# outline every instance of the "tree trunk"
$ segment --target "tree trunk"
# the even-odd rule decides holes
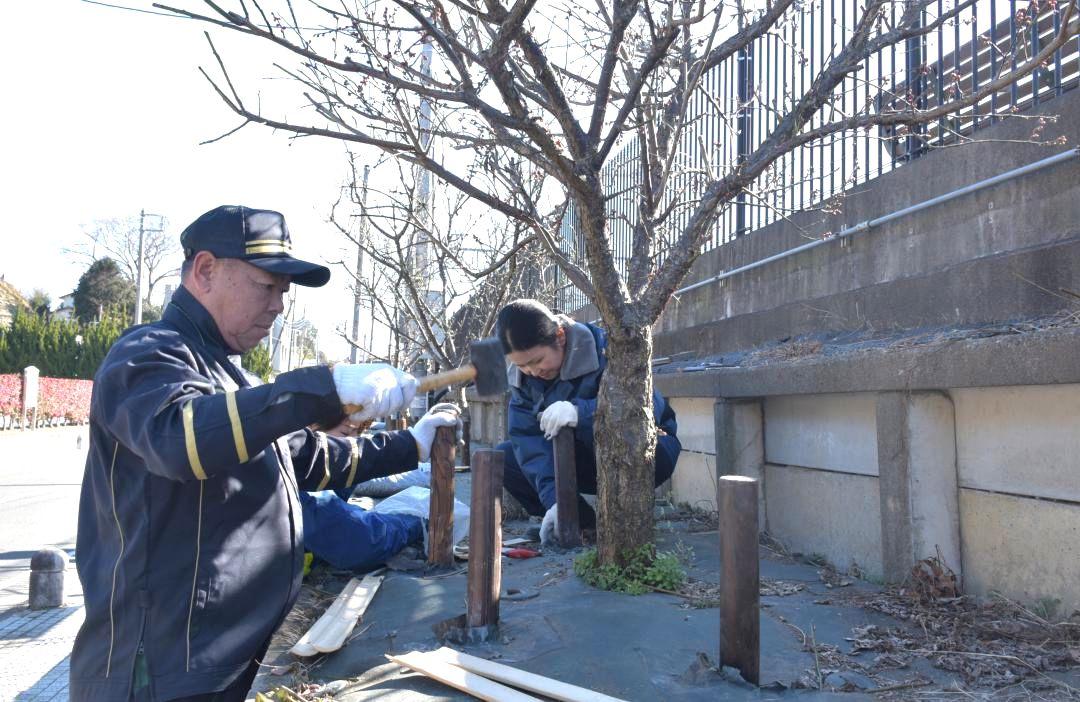
[[[600,386],[594,426],[598,472],[598,555],[602,564],[625,564],[627,552],[653,541],[654,460],[656,435],[653,419],[651,361],[652,348],[651,327],[631,325],[608,329],[607,366]]]

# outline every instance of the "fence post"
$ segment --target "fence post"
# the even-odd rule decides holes
[[[756,479],[735,475],[726,475],[719,478],[718,497],[721,567],[720,620],[720,663],[737,668],[745,680],[755,685],[759,684],[760,672],[759,554],[758,549],[758,483]]]
[[[737,52],[737,88],[738,110],[736,155],[738,164],[744,163],[753,149],[753,109],[750,105],[754,95],[753,68],[754,58],[753,41]],[[750,226],[747,215],[748,209],[745,189],[741,189],[736,198],[736,237],[747,234]]]
[[[448,567],[453,565],[453,516],[455,485],[454,480],[454,470],[456,447],[456,431],[454,427],[439,427],[436,431],[430,454],[431,464],[431,485],[429,503],[428,544],[428,563],[433,566]]]
[[[503,486],[504,455],[502,451],[491,449],[478,449],[473,457],[470,517],[469,558],[467,581],[467,601],[466,624],[469,628],[494,627],[499,621],[499,596],[501,584],[501,502]]]
[[[925,87],[926,81],[923,71],[923,55],[925,43],[925,38],[920,35],[907,40],[905,44],[905,68],[907,81],[914,109],[926,109]],[[920,124],[912,127],[906,139],[905,160],[911,161],[923,154],[926,148],[922,140],[926,130],[926,125]],[[914,21],[913,29],[919,29],[923,24],[923,10],[921,10],[919,18]],[[977,128],[978,118],[978,106],[973,107],[974,123]],[[977,57],[972,64],[973,71],[977,70]],[[937,96],[938,102],[942,100],[941,96]],[[973,56],[978,52],[973,51]]]
[[[579,521],[578,496],[574,439],[574,428],[564,427],[558,432],[553,441],[554,467],[557,505],[556,510],[558,527],[556,536],[560,545],[564,548],[572,548],[581,545],[581,533]]]

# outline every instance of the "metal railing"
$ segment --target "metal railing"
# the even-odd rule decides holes
[[[850,36],[859,15],[860,0],[823,0],[795,5],[776,23],[773,30],[704,76],[687,109],[687,126],[680,140],[670,191],[672,211],[651,254],[661,258],[686,224],[706,181],[706,171],[731,168],[758,148]],[[800,211],[830,208],[840,194],[915,159],[931,150],[960,143],[1012,112],[1022,112],[1080,84],[1080,37],[1071,40],[1040,70],[948,118],[908,131],[886,128],[834,134],[785,154],[763,174],[752,191],[744,192],[724,207],[703,250],[709,250]],[[839,85],[831,101],[804,129],[812,129],[872,105],[876,111],[904,108],[932,109],[942,101],[973,94],[998,76],[1032,58],[1060,29],[1065,2],[998,0],[938,0],[924,8],[920,22],[923,27],[949,11],[957,16],[921,37],[879,51]],[[625,275],[637,207],[638,143],[633,139],[609,160],[602,175],[608,197],[608,227],[617,265]],[[584,248],[572,205],[561,229],[564,250],[575,261],[584,263]],[[558,305],[565,310],[576,310],[589,300],[559,273]],[[886,20],[895,26],[903,7],[894,2]]]

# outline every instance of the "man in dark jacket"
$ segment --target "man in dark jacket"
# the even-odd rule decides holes
[[[544,517],[540,531],[541,541],[550,541],[556,531],[556,501],[552,439],[564,427],[574,428],[577,485],[580,493],[596,494],[597,484],[593,423],[600,380],[607,364],[605,331],[593,325],[577,322],[566,316],[553,314],[549,308],[536,300],[522,299],[510,303],[498,314],[496,333],[510,362],[508,377],[511,392],[508,422],[510,440],[497,446],[505,453],[504,486],[531,515]],[[658,434],[655,459],[655,485],[659,486],[672,475],[681,449],[674,410],[661,394],[653,392],[653,408]],[[582,528],[595,528],[596,512],[579,496],[579,519]]]
[[[86,617],[71,654],[70,699],[100,702],[136,700],[244,700],[269,641],[297,598],[303,569],[303,534],[298,491],[343,487],[412,466],[429,451],[436,427],[456,422],[451,413],[425,416],[412,430],[377,434],[373,439],[333,438],[307,425],[335,426],[346,417],[342,407],[348,402],[355,423],[407,407],[415,391],[416,380],[399,370],[367,364],[310,367],[287,372],[265,386],[238,367],[236,355],[254,347],[268,333],[291,281],[308,287],[326,284],[330,270],[292,257],[288,231],[280,213],[221,206],[201,216],[180,235],[186,256],[181,284],[159,322],[130,329],[113,346],[96,375],[90,413],[90,444],[80,504],[76,561],[85,596]]]

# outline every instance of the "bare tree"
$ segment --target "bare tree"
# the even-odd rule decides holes
[[[116,261],[129,280],[135,281],[138,267],[140,225],[138,216],[97,220],[84,233],[85,241],[68,251],[85,258],[91,263],[99,258],[108,257]],[[180,248],[176,237],[166,233],[166,223],[164,219],[155,217],[151,227],[149,220],[143,224],[143,269],[146,283],[145,300],[151,300],[156,285],[165,280],[177,276],[179,272]]]
[[[814,49],[828,54],[812,78],[785,86],[785,96],[768,107],[764,138],[735,158],[706,160],[703,166],[687,167],[683,146],[691,118],[690,107],[704,76],[765,36],[791,41],[787,28],[814,4],[767,0],[758,4],[694,1],[617,0],[586,5],[518,0],[420,0],[413,2],[282,3],[276,12],[257,0],[236,1],[234,11],[213,0],[205,0],[206,13],[165,7],[182,16],[199,19],[281,47],[296,58],[293,67],[281,66],[310,104],[310,114],[298,120],[242,94],[212,43],[218,78],[204,72],[222,99],[243,121],[302,135],[316,135],[373,146],[426,169],[473,200],[523,225],[542,242],[564,273],[597,307],[609,335],[608,366],[600,391],[596,421],[599,498],[599,556],[607,564],[652,539],[652,478],[655,442],[651,403],[651,328],[710,236],[725,208],[753,191],[782,157],[808,144],[862,130],[886,128],[911,132],[978,106],[1042,66],[1078,29],[1075,0],[1061,7],[1055,31],[1029,56],[1010,49],[991,80],[970,88],[958,81],[929,104],[904,87],[865,79],[864,65],[875,57],[956,23],[968,1],[868,0],[855,6],[840,39]],[[449,153],[473,153],[477,158],[459,163],[434,157],[418,126],[421,101],[432,105],[431,132]],[[635,178],[619,192],[605,176],[605,165],[633,144]],[[583,265],[562,248],[558,233],[568,209],[583,245]],[[625,262],[614,256],[611,226],[620,215],[630,229],[631,245]],[[738,115],[722,114],[720,141],[739,138]],[[436,57],[429,74],[417,61],[424,41],[432,41]],[[613,216],[609,203],[627,193],[633,207]]]
[[[391,334],[393,342],[384,356],[369,337],[361,351],[365,357],[432,372],[458,367],[467,361],[469,342],[490,334],[497,311],[511,298],[523,294],[551,297],[552,285],[543,285],[544,253],[523,222],[493,216],[487,208],[472,206],[461,192],[437,183],[434,187],[420,187],[420,169],[396,159],[384,165],[397,170],[388,180],[396,185],[387,190],[369,188],[357,178],[356,156],[350,156],[353,176],[332,208],[330,219],[351,247],[359,247],[372,270],[371,277],[344,260],[334,261],[349,273],[354,288],[369,305],[369,315]],[[466,407],[464,387],[457,387],[455,400]],[[352,345],[360,343],[342,329],[338,333]]]

